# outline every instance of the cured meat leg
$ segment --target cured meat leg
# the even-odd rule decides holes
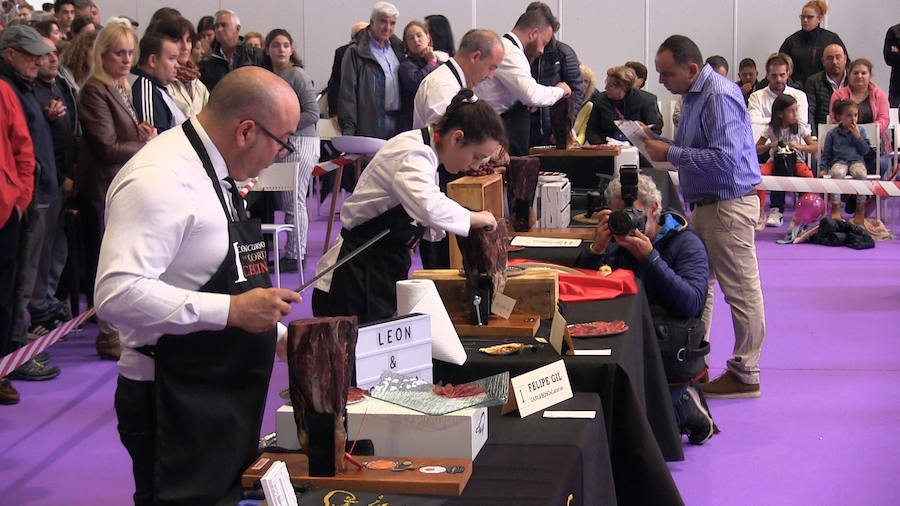
[[[358,325],[356,316],[346,317],[316,318],[293,321],[289,326],[288,345],[288,361],[290,393],[300,444],[309,456],[311,473],[314,465],[315,449],[328,443],[310,438],[310,434],[317,434],[323,426],[333,426],[333,456],[334,468],[331,475],[345,471],[345,446],[347,437],[344,421],[348,390],[354,371]]]
[[[513,216],[513,228],[517,231],[529,231],[536,220],[532,207],[537,187],[540,166],[540,159],[536,157],[511,157],[507,174],[507,197]]]
[[[483,275],[490,276],[493,281],[494,294],[503,292],[507,278],[506,270],[507,266],[507,228],[504,220],[497,220],[497,226],[490,231],[482,229],[472,229],[467,237],[458,236],[457,239],[462,257],[464,270],[470,287],[477,286],[478,279]]]

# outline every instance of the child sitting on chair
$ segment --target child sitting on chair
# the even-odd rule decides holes
[[[830,170],[831,177],[835,179],[842,179],[848,175],[854,179],[865,179],[867,174],[864,158],[871,148],[865,130],[860,128],[858,124],[858,106],[850,100],[845,99],[835,101],[832,113],[839,123],[838,127],[832,129],[826,136],[821,156],[820,165],[823,170]],[[858,196],[853,222],[857,224],[863,224],[865,216],[865,197]],[[836,194],[832,196],[831,216],[834,219],[842,219],[840,208],[840,195]]]
[[[761,173],[766,176],[776,173],[775,166],[776,161],[783,164],[786,157],[788,164],[792,159],[795,166],[788,168],[787,175],[783,172],[775,175],[786,175],[806,177],[814,177],[808,165],[801,160],[801,155],[805,153],[814,153],[817,149],[817,141],[812,136],[808,126],[799,122],[798,104],[795,98],[785,93],[776,98],[773,104],[770,123],[756,144],[758,155],[769,149],[770,159],[761,168]],[[760,207],[760,215],[756,230],[761,230],[766,226],[781,226],[784,203],[784,192],[775,192],[772,196],[772,210],[767,220],[765,210],[765,200],[767,192],[759,189]]]

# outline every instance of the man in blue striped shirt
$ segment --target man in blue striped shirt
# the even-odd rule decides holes
[[[755,227],[759,214],[759,202],[754,189],[761,179],[748,113],[741,91],[734,83],[716,73],[711,66],[704,66],[699,48],[687,37],[674,35],[665,40],[657,52],[655,63],[661,82],[670,92],[684,96],[681,120],[673,142],[656,139],[647,140],[647,149],[653,160],[668,161],[678,170],[684,198],[690,203],[692,210],[691,228],[702,239],[708,251],[710,264],[710,279],[703,319],[708,335],[712,316],[714,282],[718,281],[731,308],[735,340],[733,357],[727,361],[727,371],[712,382],[703,385],[704,393],[711,397],[760,397],[758,361],[765,334],[765,315],[755,245]]]

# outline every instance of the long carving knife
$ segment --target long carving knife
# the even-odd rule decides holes
[[[313,277],[294,291],[301,293],[307,288],[312,285],[321,278],[332,271],[346,263],[384,237],[390,232],[390,229],[386,229],[381,232],[366,242],[346,256]]]

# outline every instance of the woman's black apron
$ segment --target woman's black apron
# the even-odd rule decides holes
[[[426,240],[421,241],[419,245],[420,256],[422,263],[424,269],[443,269],[450,268],[449,245],[449,236],[444,236],[441,240],[433,242]],[[440,191],[446,194],[449,183],[464,176],[464,173],[452,174],[448,173],[442,163],[437,169]],[[462,79],[454,65],[449,60],[443,64],[446,65],[462,89],[463,87]]]
[[[411,252],[424,234],[425,228],[414,224],[413,220],[400,204],[352,229],[343,228],[341,232],[342,244],[337,261],[345,257],[370,239],[386,229],[390,229],[390,233],[344,265],[334,270],[329,292],[314,290],[312,302],[313,311],[316,316],[357,316],[360,324],[392,317],[397,310],[396,281],[407,279],[411,263]],[[429,128],[421,128],[423,143],[430,145]]]
[[[155,360],[155,388],[157,423],[154,477],[155,499],[160,502],[204,504],[215,503],[240,490],[240,476],[257,456],[259,437],[276,344],[276,330],[255,334],[231,326],[219,331],[204,331],[183,335],[163,335],[154,348],[138,350],[150,354]],[[236,217],[229,209],[208,154],[190,121],[185,121],[182,127],[189,141],[200,157],[228,220],[229,242],[228,254],[213,276],[200,288],[201,292],[237,295],[258,287],[271,288],[267,265],[267,254],[258,219],[249,220],[235,188],[231,195]]]

